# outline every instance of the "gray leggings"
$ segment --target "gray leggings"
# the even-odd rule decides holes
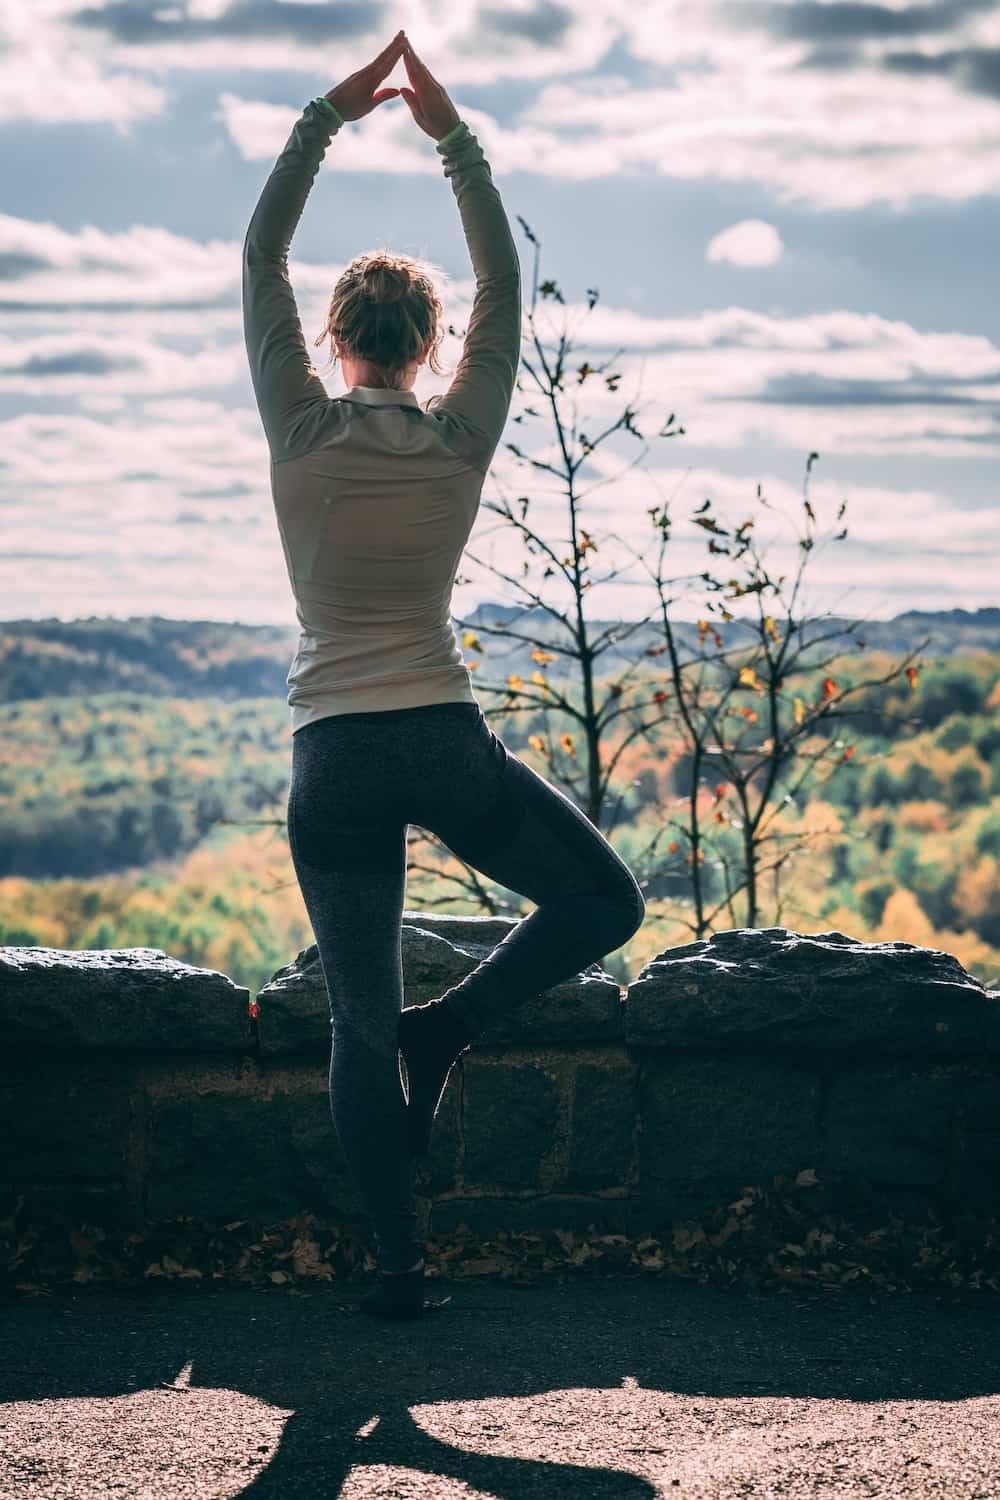
[[[523,1003],[624,945],[646,915],[644,897],[631,871],[595,826],[569,799],[512,753],[490,729],[479,703],[453,703],[327,716],[294,733],[287,821],[292,861],[315,937],[330,1002],[332,1041],[329,1081],[332,1120],[353,1178],[373,1221],[382,1270],[404,1270],[421,1256],[414,1199],[414,1165],[407,1146],[405,1104],[398,1057],[398,1022],[403,999],[400,927],[404,908],[407,824],[416,823],[489,879],[537,904],[479,965],[447,993],[447,1003],[475,1037],[492,1017]]]

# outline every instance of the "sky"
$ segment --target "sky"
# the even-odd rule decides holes
[[[807,456],[817,451],[809,495],[825,530],[847,500],[848,539],[816,550],[809,605],[867,617],[1000,603],[1000,297],[1000,5],[992,0],[652,0],[537,0],[293,3],[289,0],[0,0],[0,618],[146,615],[295,625],[269,485],[269,461],[242,342],[241,251],[247,225],[267,176],[305,104],[367,62],[402,26],[481,142],[510,219],[525,275],[525,353],[534,252],[519,217],[540,243],[540,276],[556,281],[566,303],[538,300],[534,332],[551,346],[566,318],[579,364],[605,362],[622,377],[615,393],[590,380],[564,407],[585,432],[601,431],[631,403],[644,441],[619,433],[579,474],[580,522],[597,543],[590,615],[636,619],[656,611],[649,508],[669,500],[674,529],[663,572],[672,577],[702,567],[704,539],[690,517],[707,498],[733,523],[749,515],[758,484],[771,506],[759,535],[775,560],[792,559]],[[329,146],[290,249],[289,270],[310,352],[336,278],[357,253],[384,246],[422,258],[440,272],[447,319],[461,331],[475,290],[454,197],[432,143],[398,98],[342,129]],[[527,604],[525,594],[487,569],[521,577],[524,545],[492,507],[529,493],[533,526],[556,548],[569,547],[568,502],[551,477],[518,463],[506,441],[549,463],[558,453],[551,425],[515,422],[517,393],[453,598],[456,618],[485,600]],[[320,348],[312,354],[332,397],[346,388]],[[423,368],[413,389],[421,402],[449,382]],[[441,354],[453,371],[461,344],[449,334]],[[550,580],[543,598],[561,609],[570,601]],[[656,437],[671,411],[685,435]],[[406,83],[401,62],[385,83]]]

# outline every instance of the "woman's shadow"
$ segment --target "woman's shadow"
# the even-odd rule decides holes
[[[718,1450],[717,1398],[811,1397],[841,1412],[875,1401],[929,1399],[958,1402],[994,1392],[998,1307],[943,1308],[917,1293],[902,1303],[744,1296],[733,1290],[628,1276],[519,1288],[496,1282],[428,1283],[428,1296],[452,1292],[452,1304],[413,1322],[391,1323],[366,1317],[357,1309],[362,1288],[332,1285],[305,1292],[198,1291],[185,1296],[174,1286],[138,1294],[85,1291],[7,1308],[0,1385],[5,1400],[59,1405],[8,1410],[7,1463],[17,1454],[37,1481],[50,1467],[65,1482],[63,1440],[69,1432],[68,1461],[98,1494],[106,1464],[110,1491],[120,1489],[122,1448],[128,1448],[136,1490],[152,1498],[173,1495],[180,1467],[219,1496],[280,1497],[417,1493],[456,1490],[517,1500],[524,1496],[650,1500],[661,1491],[637,1469],[683,1461],[683,1411],[695,1397],[695,1456],[701,1465],[732,1462],[732,1442]],[[38,1422],[57,1442],[48,1459]],[[751,1428],[768,1420],[755,1408]]]
[[[151,1471],[179,1447],[198,1471],[198,1432],[205,1434],[207,1463],[214,1463],[208,1429],[217,1430],[219,1391],[230,1414],[230,1393],[239,1393],[233,1430],[239,1434],[239,1462],[257,1469],[239,1491],[224,1483],[217,1493],[252,1497],[338,1496],[353,1468],[375,1466],[406,1470],[411,1484],[421,1475],[458,1482],[472,1492],[512,1498],[530,1495],[653,1500],[657,1488],[633,1472],[559,1460],[559,1414],[551,1420],[553,1457],[536,1459],[474,1451],[475,1443],[503,1448],[508,1434],[517,1447],[520,1411],[544,1393],[587,1387],[599,1409],[601,1386],[621,1386],[633,1367],[620,1336],[593,1339],[584,1323],[548,1325],[534,1289],[507,1292],[500,1307],[488,1286],[462,1281],[446,1286],[430,1281],[428,1298],[453,1293],[450,1305],[412,1322],[390,1322],[361,1315],[356,1304],[363,1288],[322,1287],[301,1296],[282,1292],[162,1292],[151,1297],[86,1291],[17,1307],[15,1323],[36,1325],[24,1340],[16,1329],[1,1383],[5,1400],[82,1400],[171,1388],[170,1402],[161,1406],[163,1431],[148,1433]],[[433,1436],[454,1421],[470,1448]],[[134,1454],[136,1480],[144,1467],[145,1431]],[[92,1423],[94,1407],[82,1404],[79,1420]],[[563,1434],[564,1452],[573,1452],[574,1437]],[[420,1422],[420,1407],[429,1408],[427,1428]],[[175,1482],[164,1475],[164,1497]],[[68,1327],[75,1336],[62,1345]]]

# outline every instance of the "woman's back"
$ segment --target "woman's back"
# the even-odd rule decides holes
[[[476,441],[448,411],[424,412],[413,393],[355,386],[332,404],[330,438],[320,446],[272,467],[272,486],[276,513],[301,630],[300,645],[288,677],[293,731],[326,714],[406,707],[449,701],[476,701],[450,618],[453,581],[477,514],[485,474],[472,466],[465,451]]]
[[[293,730],[330,714],[476,700],[450,619],[451,592],[461,555],[475,521],[484,479],[507,419],[519,361],[521,330],[520,266],[507,218],[479,142],[463,121],[435,145],[458,204],[477,286],[459,367],[448,391],[422,408],[411,391],[355,386],[331,400],[309,361],[287,272],[287,248],[327,145],[343,123],[315,100],[306,106],[268,180],[252,218],[244,246],[243,304],[245,337],[255,394],[270,448],[273,500],[300,627],[300,644],[287,678]]]

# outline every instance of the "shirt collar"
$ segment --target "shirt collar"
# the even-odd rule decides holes
[[[374,388],[361,385],[354,385],[347,390],[342,398],[372,406],[395,406],[402,405],[420,407],[416,396],[412,390],[394,390],[386,388]]]

